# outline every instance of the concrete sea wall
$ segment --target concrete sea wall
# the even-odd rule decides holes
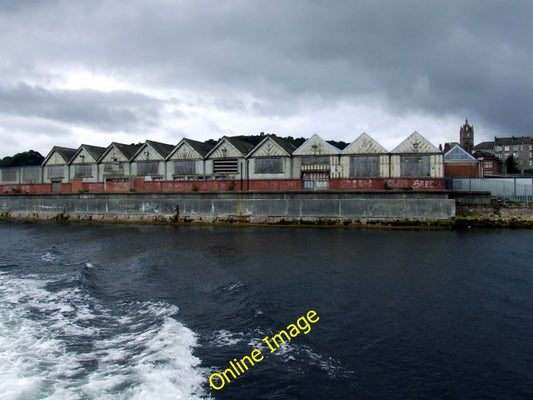
[[[262,192],[164,193],[38,194],[13,194],[0,196],[0,212],[3,218],[28,219],[51,219],[135,221],[179,221],[224,222],[273,223],[292,221],[336,220],[340,222],[390,221],[409,220],[415,221],[448,220],[455,217],[455,199],[448,199],[448,192],[434,191],[422,192],[410,191],[351,192]]]

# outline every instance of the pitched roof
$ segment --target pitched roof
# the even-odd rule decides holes
[[[104,147],[89,145],[82,145],[91,156],[96,160],[98,160],[105,151],[107,149]]]
[[[318,134],[314,134],[293,152],[293,155],[333,155],[340,154],[341,150],[322,139]]]
[[[196,159],[198,158],[203,159],[213,146],[209,144],[197,141],[190,139],[183,138],[173,149],[167,156],[167,160],[175,158],[176,159],[186,158],[187,159]]]
[[[403,141],[395,148],[390,152],[393,153],[441,153],[441,151],[420,134],[415,131]]]
[[[273,140],[288,153],[291,154],[296,150],[296,146],[285,139],[277,136],[275,135],[266,135],[269,137]]]
[[[473,150],[486,150],[488,149],[493,150],[494,145],[494,141],[487,141],[479,143],[473,147]]]
[[[114,144],[117,149],[122,152],[123,155],[129,160],[130,160],[134,157],[137,152],[143,145],[144,144],[132,144],[112,143],[112,145]]]
[[[213,145],[186,138],[182,140],[190,146],[203,157],[214,147]]]
[[[166,159],[167,157],[175,147],[174,145],[159,142],[148,140],[146,140],[146,141],[137,151],[133,158],[137,157],[137,155],[143,151],[143,149],[149,146],[153,149],[160,155],[162,159]]]
[[[218,150],[224,143],[228,144],[236,150],[233,152],[229,152],[226,154],[230,157],[243,157],[247,155],[254,147],[254,146],[237,138],[224,136],[219,141],[205,156],[207,158],[212,156],[219,157],[227,157],[219,153],[218,154]]]
[[[116,149],[124,156],[125,160],[130,161],[135,155],[140,148],[141,148],[142,144],[130,144],[130,145],[114,142],[112,142],[106,149],[102,154],[98,160],[100,163],[112,149]]]
[[[376,154],[383,153],[387,153],[387,150],[371,137],[366,133],[364,132],[356,139],[344,149],[342,150],[341,154],[358,154],[371,153]]]
[[[284,139],[279,137],[275,135],[269,135],[266,135],[264,139],[247,154],[247,157],[249,157],[257,152],[262,150],[265,147],[267,142],[272,141],[281,152],[277,151],[277,152],[273,149],[268,151],[262,155],[274,155],[278,156],[283,155],[282,152],[289,156],[296,150],[296,146],[295,146]],[[267,153],[272,152],[272,154]]]
[[[93,159],[96,163],[99,159],[106,150],[106,148],[102,147],[83,144],[77,149],[77,151],[76,152],[70,160],[71,164],[81,152],[85,150]]]
[[[45,165],[52,156],[56,152],[67,164],[71,159],[76,153],[77,149],[70,148],[57,146],[54,146],[43,161],[42,165]]]
[[[533,144],[533,138],[529,136],[517,137],[513,136],[511,137],[499,137],[501,138],[495,137],[494,140],[494,144],[497,145],[505,145],[526,144]]]
[[[254,147],[254,146],[249,143],[246,142],[241,140],[234,137],[223,137],[236,148],[244,155],[248,154]]]
[[[474,157],[478,159],[481,158],[490,159],[494,159],[498,160],[500,159],[493,154],[494,153],[489,152],[485,152],[481,150],[477,150],[474,154]]]
[[[445,153],[444,157],[444,161],[449,163],[458,162],[476,162],[476,159],[459,145],[455,144],[449,151]]]

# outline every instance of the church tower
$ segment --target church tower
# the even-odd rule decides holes
[[[473,126],[468,124],[468,120],[466,119],[464,124],[460,129],[460,146],[471,155],[472,151],[474,144],[474,130]]]

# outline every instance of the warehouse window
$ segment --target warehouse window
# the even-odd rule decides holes
[[[278,157],[276,158],[261,158],[255,159],[255,173],[258,174],[279,173],[283,173],[283,159]]]
[[[48,177],[51,178],[60,178],[64,177],[64,166],[49,166],[48,169]]]
[[[25,167],[27,168],[22,168],[21,173],[22,171],[22,182],[25,183],[38,183],[40,180],[40,167]]]
[[[144,176],[157,175],[158,173],[158,162],[141,162],[137,164],[137,176]]]
[[[92,175],[92,169],[91,165],[75,165],[75,169],[74,176],[76,178],[91,177]]]
[[[123,165],[118,163],[105,163],[104,166],[104,172],[107,173],[123,173]]]
[[[174,174],[179,175],[196,174],[196,161],[184,160],[177,160],[175,161],[174,162]]]
[[[19,169],[14,168],[12,169],[2,169],[2,181],[5,182],[16,182],[17,180],[17,170]]]
[[[426,155],[401,155],[401,167],[400,171],[402,177],[423,177],[430,176],[430,156]]]
[[[350,177],[379,177],[379,156],[370,155],[372,156],[355,156],[351,157],[350,162]]]

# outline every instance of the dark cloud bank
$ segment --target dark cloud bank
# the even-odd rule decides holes
[[[258,103],[244,112],[282,118],[302,111],[290,105],[304,105],[309,98],[309,110],[337,102],[357,104],[368,101],[395,116],[414,112],[437,117],[451,115],[471,120],[501,135],[531,135],[533,114],[529,109],[533,99],[533,79],[527,68],[533,63],[530,41],[533,27],[529,20],[533,10],[532,2],[447,1],[443,2],[413,1],[219,1],[71,1],[50,0],[46,1],[4,1],[0,6],[0,51],[6,57],[0,68],[0,115],[32,116],[91,127],[96,130],[135,130],[160,123],[161,99],[130,91],[105,93],[94,90],[65,91],[46,86],[42,73],[61,74],[61,68],[80,67],[112,73],[144,88],[163,91],[173,89],[212,96],[222,108],[241,106],[239,99],[250,96]]]

